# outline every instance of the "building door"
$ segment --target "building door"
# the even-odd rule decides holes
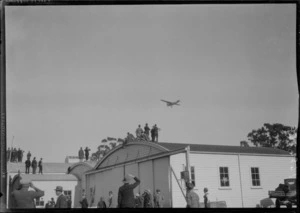
[[[154,178],[153,169],[152,160],[150,160],[148,161],[139,163],[139,173],[141,182],[140,187],[140,191],[143,195],[143,193],[146,189],[150,189],[152,195],[154,191],[154,186],[153,181],[154,183]]]

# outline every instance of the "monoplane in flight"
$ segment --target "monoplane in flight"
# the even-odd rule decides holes
[[[177,102],[172,102],[164,100],[160,100],[166,103],[168,107],[172,107],[174,105],[179,105],[180,100],[175,101]]]

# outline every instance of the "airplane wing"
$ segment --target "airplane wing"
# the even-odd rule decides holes
[[[161,100],[161,101],[171,104],[171,102],[163,100]]]

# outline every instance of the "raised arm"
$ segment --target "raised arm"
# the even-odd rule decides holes
[[[35,190],[34,194],[34,198],[39,198],[43,196],[44,196],[44,191],[43,191],[35,186],[30,182],[29,186]]]
[[[140,183],[140,181],[137,177],[133,177],[133,178],[135,181],[135,183],[131,185],[132,188],[136,188]]]

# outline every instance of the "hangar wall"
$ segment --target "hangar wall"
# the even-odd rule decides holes
[[[119,187],[123,185],[122,181],[126,172],[138,177],[141,181],[141,183],[134,191],[134,193],[143,193],[145,189],[150,189],[153,195],[154,191],[159,188],[164,197],[164,207],[171,207],[171,197],[169,179],[169,156],[150,160],[146,160],[142,162],[135,162],[130,164],[120,165],[117,167],[96,172],[91,174],[87,174],[86,178],[87,182],[87,196],[89,203],[92,207],[96,207],[99,200],[100,200],[100,196],[104,196],[107,201],[109,191],[113,191],[115,201],[117,204],[118,193]],[[96,190],[94,196],[93,195],[92,190]]]

